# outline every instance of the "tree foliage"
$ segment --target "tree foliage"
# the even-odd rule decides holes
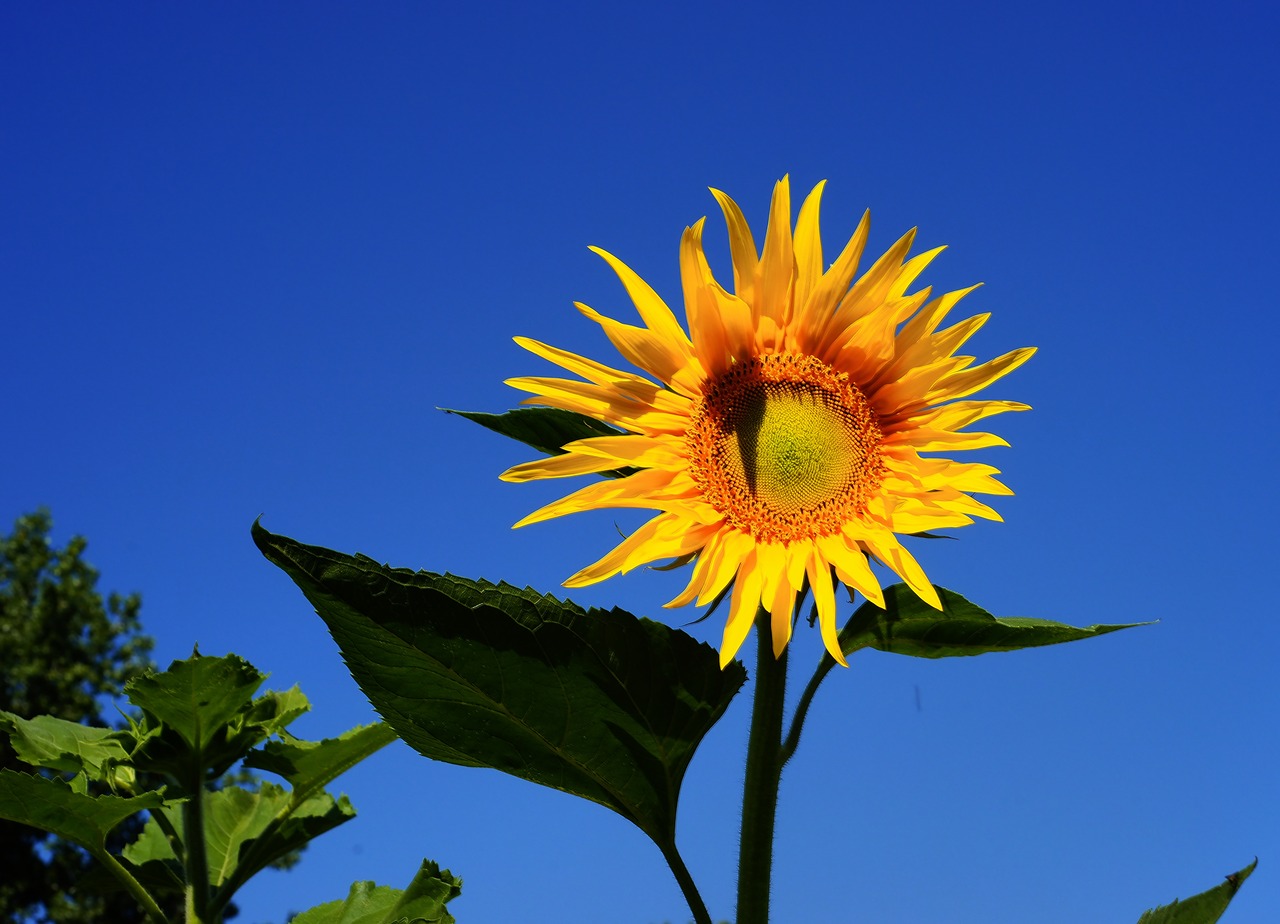
[[[97,588],[99,573],[83,559],[87,540],[76,535],[60,550],[49,541],[53,522],[47,510],[19,516],[10,535],[0,537],[0,683],[0,710],[27,717],[47,715],[86,725],[103,726],[110,700],[120,696],[126,683],[150,668],[151,639],[140,631],[140,595],[101,594]],[[87,854],[76,845],[30,827],[0,820],[0,922],[33,922],[43,924],[141,921],[136,905],[122,895],[98,899],[73,888],[91,864]],[[4,737],[0,735],[0,768],[30,772]],[[113,833],[113,839],[128,840],[138,833],[127,824]]]

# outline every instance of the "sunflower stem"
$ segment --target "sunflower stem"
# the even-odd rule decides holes
[[[670,843],[659,845],[667,862],[679,885],[694,917],[694,924],[713,924],[712,919],[689,871],[677,849],[675,844],[672,840]]]
[[[755,629],[758,643],[752,720],[747,754],[740,847],[737,912],[737,924],[768,924],[772,866],[772,851],[778,795],[783,759],[781,740],[787,665],[787,649],[776,659],[773,654],[769,614],[762,610],[757,616]]]

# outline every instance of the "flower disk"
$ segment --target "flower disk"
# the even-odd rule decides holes
[[[533,395],[526,402],[588,415],[621,431],[568,443],[559,454],[511,468],[502,478],[515,481],[631,470],[626,477],[597,481],[525,517],[517,526],[589,509],[632,507],[659,512],[610,552],[564,582],[578,587],[664,559],[693,562],[688,587],[668,605],[704,604],[731,593],[720,658],[728,664],[762,610],[768,613],[774,653],[781,653],[791,637],[797,595],[811,589],[825,648],[842,664],[834,607],[837,580],[881,606],[885,598],[869,561],[875,560],[899,576],[925,601],[940,607],[939,596],[899,536],[1001,517],[973,494],[1010,494],[991,466],[923,455],[1008,445],[997,435],[963,429],[993,414],[1028,409],[1024,403],[966,399],[1020,365],[1035,352],[1025,347],[981,364],[956,352],[988,319],[983,314],[943,328],[942,320],[972,288],[932,297],[929,288],[907,295],[908,288],[941,248],[907,259],[915,231],[903,236],[860,277],[857,272],[870,224],[866,215],[840,254],[825,270],[818,220],[822,183],[807,197],[792,228],[789,183],[785,177],[775,187],[765,239],[759,250],[740,208],[727,196],[713,189],[728,226],[735,289],[722,287],[708,266],[701,238],[705,219],[684,231],[679,257],[688,332],[657,293],[618,258],[594,248],[618,274],[644,325],[623,324],[579,303],[579,311],[600,325],[622,356],[651,379],[522,337],[516,342],[578,378],[517,377],[508,383]]]
[[[861,515],[884,475],[879,449],[881,433],[867,399],[842,376],[812,357],[788,353],[762,357],[734,365],[713,383],[697,406],[687,438],[691,473],[709,503],[724,515],[726,523],[761,542],[786,543],[838,534],[845,523]]]

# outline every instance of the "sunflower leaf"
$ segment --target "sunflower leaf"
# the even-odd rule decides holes
[[[676,629],[620,611],[587,610],[526,588],[385,566],[363,556],[349,556],[275,535],[255,524],[252,534],[262,553],[295,581],[329,627],[353,675],[380,714],[403,740],[426,757],[465,766],[490,767],[597,802],[630,819],[661,846],[673,843],[678,789],[694,750],[745,680],[745,670],[736,662],[721,672],[717,652]]]
[[[588,416],[556,408],[536,406],[515,409],[499,414],[442,409],[447,413],[463,417],[498,433],[526,444],[547,455],[563,454],[565,445],[576,440],[594,437],[623,435],[623,431]],[[635,472],[635,468],[623,468],[599,473],[608,477],[624,477]]]
[[[93,796],[76,790],[62,780],[0,768],[0,819],[37,827],[74,842],[97,854],[103,850],[108,833],[127,818],[143,810],[158,808],[164,801],[160,793],[150,792],[134,797],[122,797],[111,795]]]
[[[940,612],[923,601],[903,583],[885,589],[885,610],[867,602],[857,609],[839,635],[841,649],[846,656],[862,648],[926,658],[965,656],[1043,646],[1094,637],[1123,629],[1152,623],[1096,625],[1081,628],[1041,619],[1014,617],[997,618],[957,593],[937,587],[944,608]]]
[[[7,733],[10,745],[18,758],[31,765],[72,774],[83,773],[88,780],[116,783],[125,770],[119,765],[129,757],[119,735],[110,729],[88,726],[47,715],[26,719],[11,713],[0,711],[0,733]]]
[[[321,790],[323,786],[373,753],[397,739],[394,731],[383,722],[351,729],[336,738],[308,741],[296,738],[286,732],[278,732],[280,739],[267,742],[262,748],[249,752],[244,761],[245,768],[268,770],[285,778],[292,788],[292,805],[299,805]]]
[[[1215,924],[1222,916],[1228,905],[1243,883],[1255,869],[1257,862],[1256,857],[1253,863],[1242,869],[1226,876],[1224,882],[1206,891],[1184,900],[1175,900],[1170,904],[1146,911],[1139,920],[1137,924]]]
[[[526,444],[548,455],[561,454],[565,444],[583,438],[619,435],[623,432],[591,417],[562,409],[546,407],[527,407],[510,410],[500,414],[443,409],[445,413],[461,416],[493,431]]]
[[[371,881],[356,882],[352,885],[346,900],[329,902],[304,912],[293,919],[294,924],[388,924],[401,921],[424,922],[428,924],[453,924],[455,919],[444,906],[461,893],[462,881],[446,870],[441,871],[436,863],[425,860],[407,889],[401,890],[376,885]]]

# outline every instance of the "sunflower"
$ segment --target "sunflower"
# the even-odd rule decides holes
[[[940,609],[939,595],[899,537],[1001,517],[972,494],[1011,495],[992,466],[921,455],[1007,445],[998,435],[962,429],[980,419],[1029,406],[1011,401],[965,399],[1025,362],[1035,349],[1022,348],[981,364],[956,352],[990,317],[985,313],[940,329],[944,317],[977,285],[931,298],[929,287],[909,295],[906,290],[943,247],[908,258],[915,231],[908,232],[855,281],[870,224],[867,214],[826,272],[818,224],[822,182],[804,199],[793,231],[789,181],[785,177],[775,185],[763,247],[759,252],[742,211],[728,195],[712,189],[727,222],[734,277],[732,293],[715,280],[701,243],[705,218],[684,231],[679,251],[688,333],[660,296],[620,259],[592,247],[617,273],[644,325],[624,324],[577,302],[577,310],[598,324],[624,358],[653,380],[520,336],[516,343],[579,378],[520,377],[507,383],[533,395],[524,402],[590,415],[622,432],[566,443],[563,453],[516,466],[501,476],[512,482],[628,470],[627,476],[595,482],[523,518],[516,527],[596,508],[644,508],[659,512],[609,553],[564,581],[567,587],[584,586],[659,560],[693,564],[687,587],[668,607],[715,601],[732,585],[721,650],[721,665],[733,659],[761,609],[768,612],[774,655],[782,653],[792,634],[797,596],[807,586],[812,591],[825,648],[843,665],[836,628],[836,580],[883,607],[883,591],[869,564],[872,558],[896,574],[923,600]]]

